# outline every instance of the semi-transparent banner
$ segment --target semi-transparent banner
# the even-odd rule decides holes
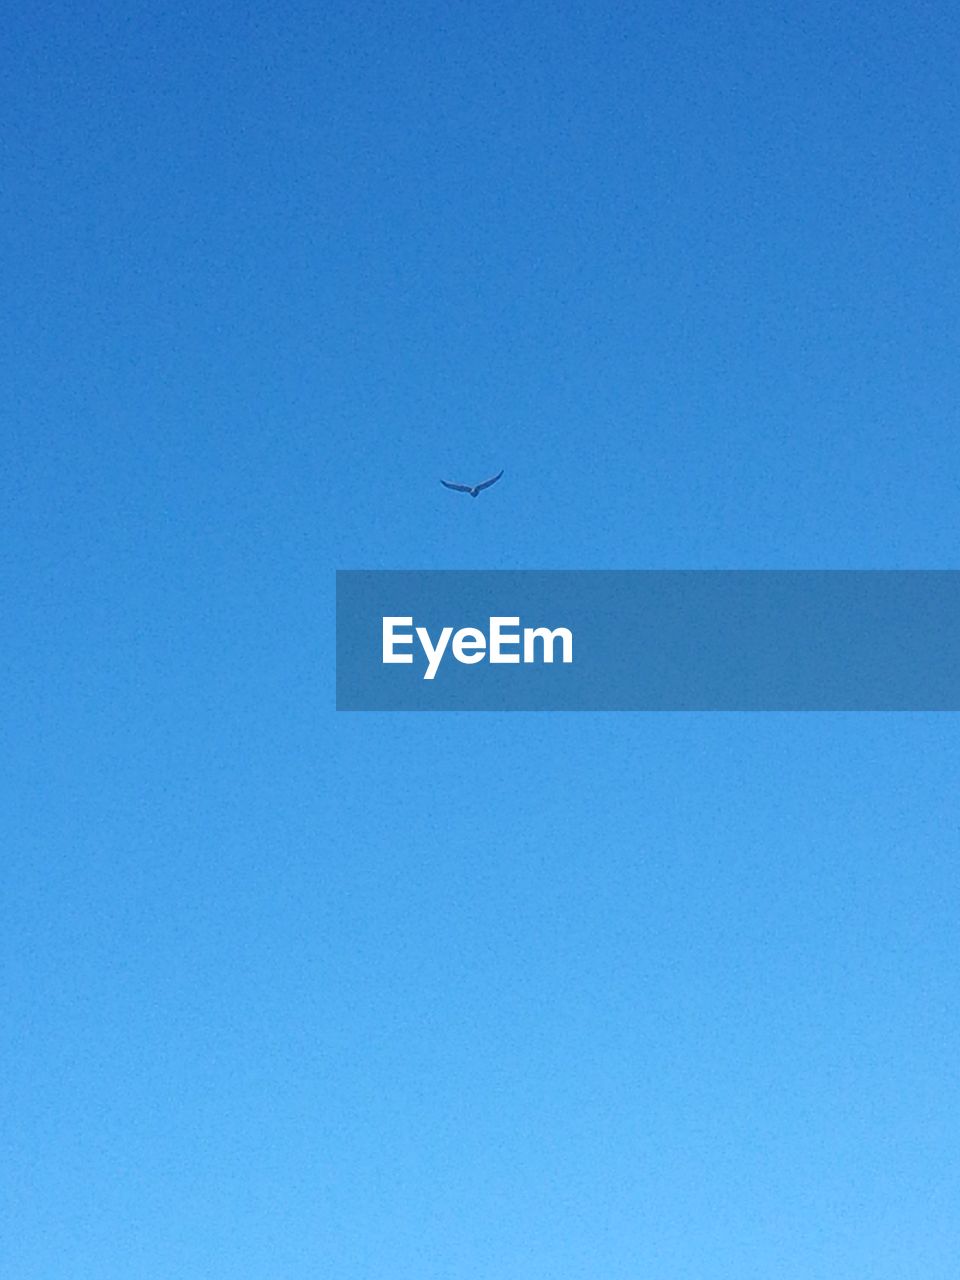
[[[342,710],[437,711],[844,710],[863,711],[960,710],[960,571],[917,571],[341,571],[337,573],[337,708]]]

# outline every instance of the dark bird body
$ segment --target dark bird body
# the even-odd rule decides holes
[[[465,485],[441,480],[441,484],[450,489],[460,492],[469,493],[472,497],[476,498],[481,491],[488,488],[499,480],[504,473],[502,469],[497,475],[475,486]]]

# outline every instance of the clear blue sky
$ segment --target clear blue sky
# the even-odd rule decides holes
[[[1,1271],[12,1280],[955,1280],[960,1247],[958,720],[945,716],[336,716],[333,708],[333,575],[336,567],[959,567],[960,21],[953,5],[347,4],[260,6],[40,5],[10,11],[0,51],[3,132],[0,492],[3,681],[0,936],[3,956]],[[504,481],[476,502],[442,490],[439,477],[478,479],[503,467]]]

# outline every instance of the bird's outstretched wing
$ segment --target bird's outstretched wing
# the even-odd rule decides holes
[[[470,492],[470,486],[449,482],[441,479],[441,484],[450,489],[462,492]]]
[[[504,473],[503,469],[495,476],[476,486],[478,492],[489,487],[498,481]]]

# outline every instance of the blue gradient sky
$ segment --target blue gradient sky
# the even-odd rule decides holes
[[[3,666],[0,942],[3,964],[1,1269],[12,1280],[313,1280],[590,1280],[953,1279],[960,1250],[957,725],[945,716],[336,716],[331,707],[334,568],[957,567],[960,19],[948,4],[849,6],[416,5],[331,3],[273,8],[50,4],[9,17],[0,55],[3,120],[0,496]],[[504,481],[476,502],[442,490],[438,477],[478,479],[503,467]]]

